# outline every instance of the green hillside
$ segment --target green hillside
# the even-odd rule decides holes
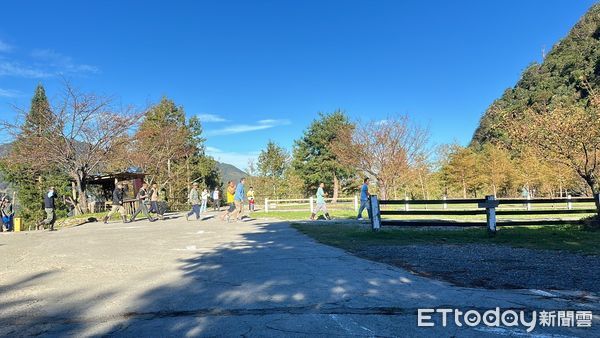
[[[224,185],[231,180],[237,182],[243,177],[247,177],[248,174],[234,166],[230,164],[225,163],[217,162],[217,166],[220,172],[220,176],[222,181]]]
[[[504,94],[489,107],[481,119],[480,124],[473,136],[472,145],[476,145],[486,143],[509,142],[508,136],[502,125],[506,117],[514,116],[527,109],[531,109],[537,112],[543,112],[562,105],[578,105],[582,107],[588,107],[590,93],[600,91],[600,3],[596,3],[572,29],[567,36],[555,45],[541,64],[534,63],[525,70],[515,87],[506,90]]]

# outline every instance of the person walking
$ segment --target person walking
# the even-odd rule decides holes
[[[212,195],[213,203],[213,207],[214,211],[220,211],[220,193],[218,187],[216,187],[213,192]]]
[[[254,212],[255,210],[255,197],[253,187],[250,187],[247,194],[247,197],[249,205],[249,211]]]
[[[8,196],[4,196],[0,204],[0,210],[2,221],[3,224],[6,229],[6,231],[14,231],[13,227],[14,213],[13,206]],[[1,226],[0,227],[0,231],[2,231]]]
[[[201,194],[201,201],[200,214],[207,211],[207,206],[209,195],[210,195],[207,189],[205,188],[204,188]]]
[[[160,195],[157,183],[153,183],[152,185],[149,193],[150,197],[150,212],[152,212],[156,213],[157,218],[161,219],[162,221],[164,218],[164,211],[160,202]]]
[[[325,183],[321,182],[318,189],[317,188],[316,197],[316,208],[313,213],[312,212],[310,219],[314,221],[316,216],[320,211],[324,213],[324,215],[327,220],[331,220],[331,218],[328,212],[325,201],[326,194],[324,191],[324,184]]]
[[[243,210],[243,206],[244,198],[246,197],[244,183],[245,185],[245,178],[241,178],[239,183],[237,184],[234,196],[234,201],[235,207],[237,211],[235,218],[235,222],[241,219],[241,215]]]
[[[57,196],[54,187],[50,187],[48,191],[44,196],[44,209],[46,214],[46,218],[42,221],[38,223],[37,228],[39,230],[41,226],[43,228],[48,227],[50,231],[54,231],[54,224],[56,220],[55,207],[55,200]]]
[[[141,212],[145,215],[150,222],[154,222],[155,220],[150,214],[147,205],[149,201],[149,195],[148,186],[146,182],[144,182],[141,187],[136,196],[136,202],[137,206],[136,210],[130,219],[130,222],[134,222],[137,215]]]
[[[228,181],[226,193],[226,202],[228,206],[227,210],[225,210],[221,216],[221,220],[225,220],[226,216],[228,218],[228,222],[231,214],[235,210],[234,197],[235,191],[236,189],[234,184],[233,181]]]
[[[370,194],[368,190],[369,178],[365,178],[361,187],[360,203],[359,212],[358,210],[357,220],[363,220],[362,213],[366,207],[369,219],[373,218],[372,217],[371,212],[372,212],[370,207],[368,203],[369,197],[370,199]]]
[[[192,209],[186,214],[186,220],[189,221],[189,216],[193,215],[194,213],[196,216],[196,220],[200,219],[200,196],[198,190],[198,183],[194,182],[190,191],[188,195],[188,202],[192,205]]]
[[[118,212],[121,216],[122,222],[127,223],[129,222],[126,217],[126,211],[123,205],[124,201],[125,192],[122,183],[118,181],[117,185],[113,191],[112,204],[111,209],[103,219],[103,224],[108,224],[109,219],[111,218],[114,213]]]
[[[96,199],[95,195],[91,194],[89,194],[87,195],[88,211],[90,213],[95,213],[95,208],[97,200]]]

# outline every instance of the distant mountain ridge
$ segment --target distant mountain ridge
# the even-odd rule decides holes
[[[232,181],[236,182],[239,181],[242,177],[246,177],[249,175],[242,170],[230,164],[219,162],[217,162],[217,166],[221,175],[221,179],[224,186],[228,181]]]

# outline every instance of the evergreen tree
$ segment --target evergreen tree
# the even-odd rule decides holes
[[[314,193],[320,183],[323,182],[329,187],[333,187],[333,201],[337,199],[339,193],[341,182],[352,176],[353,172],[352,168],[341,164],[336,155],[330,148],[330,144],[335,140],[340,130],[352,125],[348,118],[343,111],[338,110],[329,114],[319,113],[319,118],[315,119],[305,131],[303,135],[300,139],[296,140],[293,155],[292,165],[294,169],[303,181],[305,194],[309,195]]]
[[[34,92],[29,111],[26,115],[22,131],[10,147],[8,156],[0,161],[0,171],[6,180],[10,182],[12,187],[17,193],[16,208],[17,216],[23,218],[24,224],[31,225],[44,217],[43,204],[43,193],[51,186],[55,186],[59,195],[69,194],[68,177],[60,173],[58,169],[48,166],[45,170],[35,169],[24,163],[18,163],[10,160],[11,156],[22,156],[26,151],[27,144],[35,144],[45,135],[52,132],[56,119],[52,111],[43,86],[39,83]],[[66,211],[60,198],[57,202],[57,216],[66,216]]]
[[[291,174],[288,172],[289,166],[289,155],[286,150],[272,141],[269,141],[266,148],[260,152],[257,163],[257,167],[260,180],[258,180],[257,185],[259,185],[257,192],[268,196],[267,192],[268,190],[271,198],[278,198],[287,194],[284,184],[286,182],[285,178],[286,174]]]

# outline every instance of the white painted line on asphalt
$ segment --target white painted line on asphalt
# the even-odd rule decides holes
[[[534,294],[543,296],[548,297],[558,297],[558,296],[552,293],[545,291],[537,289],[530,289],[529,291]]]
[[[342,324],[337,315],[334,314],[330,314],[330,317],[343,329],[347,332],[350,333],[352,333],[352,329],[351,331],[349,328]]]

